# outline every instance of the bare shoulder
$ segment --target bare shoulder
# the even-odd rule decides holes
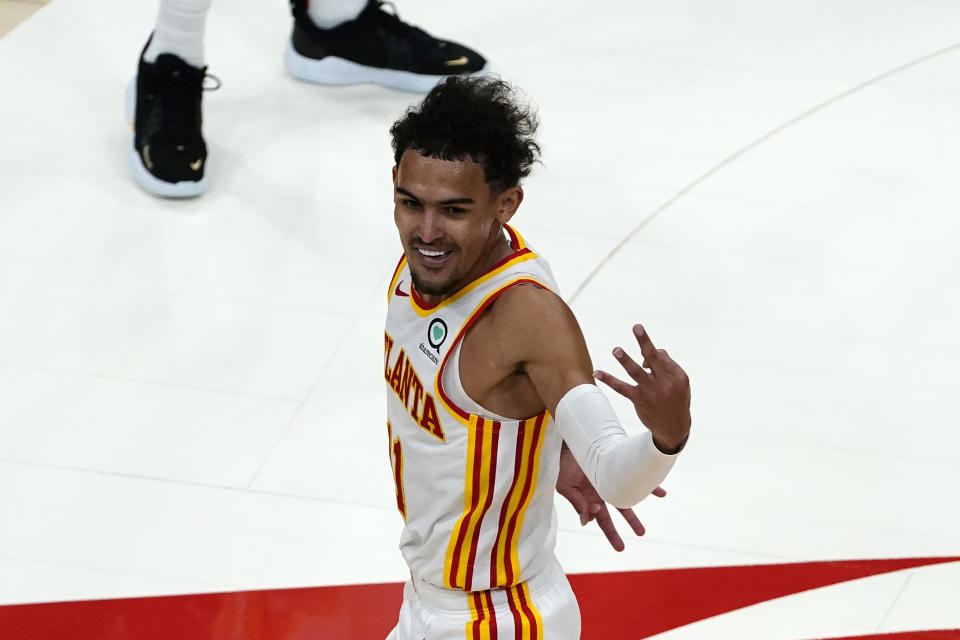
[[[511,287],[500,296],[491,310],[495,316],[503,320],[512,321],[516,324],[523,324],[523,316],[536,315],[541,319],[554,318],[558,319],[568,315],[572,318],[572,313],[562,299],[552,291],[532,283],[524,283]]]
[[[489,310],[489,328],[495,331],[501,344],[505,344],[517,357],[518,361],[526,361],[544,356],[556,357],[569,349],[579,350],[583,342],[582,333],[574,315],[565,302],[554,292],[532,284],[516,285],[503,293]]]
[[[559,399],[570,389],[580,384],[592,383],[592,363],[580,328],[572,312],[561,298],[551,291],[531,284],[524,284],[513,287],[500,295],[471,329],[464,343],[461,364],[461,379],[467,392],[484,406],[499,408],[501,415],[532,415],[545,408],[553,413]],[[471,366],[464,369],[463,361],[471,361]]]

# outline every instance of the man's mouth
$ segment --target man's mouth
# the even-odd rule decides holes
[[[431,267],[438,267],[442,266],[450,255],[452,255],[453,251],[444,251],[422,248],[415,248],[421,258],[421,262],[426,266]]]

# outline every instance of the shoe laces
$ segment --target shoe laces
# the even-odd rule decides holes
[[[432,38],[428,33],[413,25],[408,24],[401,19],[399,13],[395,4],[389,0],[376,0],[375,9],[371,6],[371,14],[375,23],[389,32],[404,38],[412,38],[418,40],[432,40]],[[390,7],[391,11],[386,11],[384,7]]]
[[[222,86],[222,82],[217,76],[210,74],[203,68],[198,82],[196,74],[184,73],[176,68],[168,73],[158,74],[155,91],[159,99],[159,111],[160,127],[169,141],[177,146],[178,151],[184,151],[186,144],[200,137],[202,116],[201,105],[201,92],[218,90]]]

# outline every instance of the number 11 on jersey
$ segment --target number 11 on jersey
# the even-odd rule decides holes
[[[396,491],[397,507],[403,517],[406,518],[406,513],[403,483],[403,460],[402,445],[399,438],[393,438],[391,425],[389,421],[387,423],[388,432],[389,450],[393,472]]]

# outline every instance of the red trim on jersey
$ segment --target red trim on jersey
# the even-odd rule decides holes
[[[428,311],[433,309],[439,305],[442,301],[432,304],[428,303],[422,299],[416,290],[416,289],[412,284],[410,289],[412,297],[417,306],[424,310]]]
[[[539,633],[536,617],[531,609],[531,604],[527,601],[522,584],[519,584],[516,590],[517,595],[518,595],[521,607],[530,623],[530,638],[533,640],[538,640],[543,637]]]
[[[466,565],[467,569],[465,580],[465,589],[469,591],[472,587],[473,569],[479,544],[480,531],[484,518],[492,503],[495,486],[495,481],[497,461],[498,440],[501,423],[495,421],[490,425],[492,430],[490,460],[490,467],[487,496],[475,526]],[[482,432],[483,419],[478,417],[477,430]]]
[[[453,409],[463,420],[469,420],[471,414],[460,407],[449,398],[443,388],[443,373],[450,356],[467,331],[473,326],[483,312],[501,295],[515,286],[522,284],[533,284],[541,288],[549,290],[546,285],[532,278],[522,278],[509,283],[499,290],[495,291],[469,318],[451,345],[440,366],[437,376],[437,390],[446,406]]]
[[[403,265],[406,258],[406,254],[402,254],[399,260],[391,278],[388,290],[388,301],[391,299],[394,293],[394,285],[398,275],[401,270]],[[411,291],[413,288],[411,285]]]
[[[454,588],[463,586],[457,583],[457,576],[459,572],[461,551],[470,523],[478,505],[479,491],[479,478],[482,461],[483,433],[481,428],[475,428],[473,435],[475,440],[474,449],[474,456],[472,474],[472,497],[471,506],[459,529],[455,548],[451,563],[450,584]],[[468,570],[466,578],[469,582],[471,572]],[[483,418],[478,418],[478,427],[480,422]]]

